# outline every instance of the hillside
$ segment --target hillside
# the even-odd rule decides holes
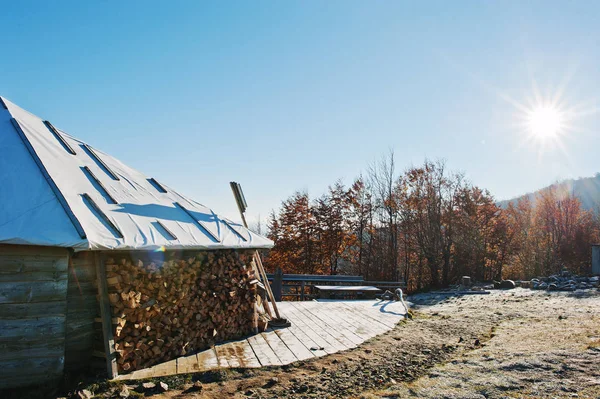
[[[587,210],[598,210],[600,203],[600,173],[597,173],[594,177],[590,177],[575,179],[570,179],[559,182],[552,185],[536,191],[532,193],[528,193],[522,196],[508,200],[500,201],[498,204],[503,207],[507,207],[509,203],[514,202],[522,198],[529,197],[534,202],[538,194],[542,191],[554,186],[559,192],[569,193],[573,193],[581,200],[583,208]]]

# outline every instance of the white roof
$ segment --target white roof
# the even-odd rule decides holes
[[[51,124],[0,97],[0,243],[69,247],[78,251],[92,249],[154,250],[159,248],[178,249],[271,248],[272,241],[251,232],[239,224],[218,216],[209,208],[179,194],[169,187],[155,181],[108,155],[57,129]]]

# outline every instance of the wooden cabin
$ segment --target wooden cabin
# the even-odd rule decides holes
[[[248,230],[239,224],[219,216],[211,210],[131,168],[0,97],[0,275],[0,389],[47,383],[59,380],[66,369],[81,370],[101,361],[109,378],[203,349],[215,342],[235,338],[251,331],[255,315],[252,261],[255,250],[273,246],[271,241]]]

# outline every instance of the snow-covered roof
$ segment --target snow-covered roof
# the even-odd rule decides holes
[[[240,224],[216,215],[211,209],[179,194],[169,187],[129,167],[118,160],[69,135],[0,96],[0,243],[69,247],[78,251],[92,249],[152,250],[160,248],[177,249],[271,248],[272,241],[251,232]]]

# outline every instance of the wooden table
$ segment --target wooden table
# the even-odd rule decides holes
[[[381,291],[380,289],[372,286],[339,286],[319,285],[314,287],[317,289],[319,294],[319,298],[324,299],[329,299],[333,297],[340,296],[342,297],[347,296],[360,296],[367,299],[374,299],[376,294]]]

